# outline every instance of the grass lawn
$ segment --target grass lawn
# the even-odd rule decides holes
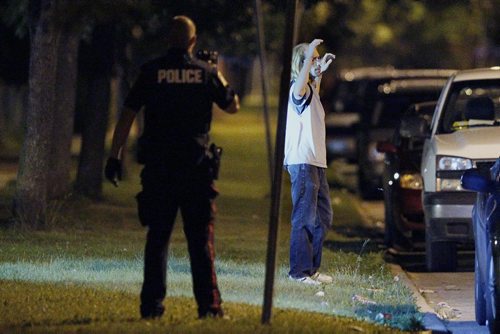
[[[69,333],[83,332],[146,333],[166,332],[179,333],[218,332],[246,333],[396,333],[402,330],[417,330],[421,328],[421,315],[417,310],[410,290],[390,274],[379,252],[366,241],[358,238],[350,238],[332,231],[327,236],[328,247],[324,249],[322,271],[334,276],[334,284],[318,287],[305,286],[287,280],[290,203],[288,175],[284,174],[284,182],[277,257],[278,261],[271,326],[260,324],[265,269],[270,199],[269,173],[267,169],[262,115],[258,110],[247,107],[238,115],[215,115],[211,138],[224,149],[221,174],[217,185],[221,193],[218,199],[218,218],[216,224],[216,245],[218,279],[227,318],[219,320],[196,320],[196,304],[192,297],[190,270],[181,220],[176,225],[169,252],[167,312],[161,320],[145,321],[138,319],[138,296],[142,280],[142,255],[146,233],[137,220],[134,196],[140,189],[138,177],[140,166],[130,163],[129,178],[115,188],[105,183],[104,201],[98,203],[72,196],[52,204],[47,229],[38,231],[2,226],[0,230],[0,333]],[[332,188],[334,225],[354,227],[361,224],[361,218],[352,204],[352,194]],[[5,222],[14,187],[12,183],[0,192],[0,218]]]

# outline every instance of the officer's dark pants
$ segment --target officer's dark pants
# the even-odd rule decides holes
[[[198,314],[200,318],[209,315],[222,315],[220,292],[217,285],[216,274],[214,264],[214,232],[215,204],[214,199],[217,193],[213,187],[213,182],[204,170],[197,169],[165,167],[166,164],[157,163],[153,165],[146,165],[141,175],[143,191],[137,195],[139,216],[142,224],[149,227],[145,249],[144,281],[141,293],[141,317],[160,317],[164,310],[162,302],[166,295],[166,275],[168,248],[169,241],[177,213],[179,208],[182,216],[185,235],[187,239],[192,273],[194,294],[198,305]]]

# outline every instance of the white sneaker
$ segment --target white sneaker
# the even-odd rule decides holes
[[[312,278],[308,276],[299,278],[295,278],[291,276],[288,276],[290,280],[291,280],[305,284],[312,285],[320,285],[321,283],[320,281],[312,279]]]
[[[310,277],[310,278],[315,281],[320,282],[318,283],[331,284],[333,281],[333,277],[325,274],[322,274],[318,272],[317,272]]]

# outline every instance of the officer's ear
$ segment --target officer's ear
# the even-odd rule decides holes
[[[189,40],[188,45],[188,49],[190,49],[194,48],[194,47],[196,43],[197,38],[195,34],[194,36],[192,36]]]

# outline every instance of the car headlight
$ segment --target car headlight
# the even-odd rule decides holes
[[[437,179],[436,190],[439,191],[462,191],[464,190],[461,185],[461,180],[459,179],[455,179],[439,178]]]
[[[461,191],[465,190],[461,187],[461,183],[460,179],[463,172],[465,170],[472,168],[473,166],[472,160],[466,158],[447,156],[437,156],[436,181],[436,191]]]
[[[422,178],[420,174],[402,174],[400,178],[400,187],[404,189],[408,189],[421,190],[422,188]]]
[[[464,170],[472,168],[472,161],[469,159],[457,157],[443,156],[438,156],[437,159],[437,170],[440,171],[449,171]]]

